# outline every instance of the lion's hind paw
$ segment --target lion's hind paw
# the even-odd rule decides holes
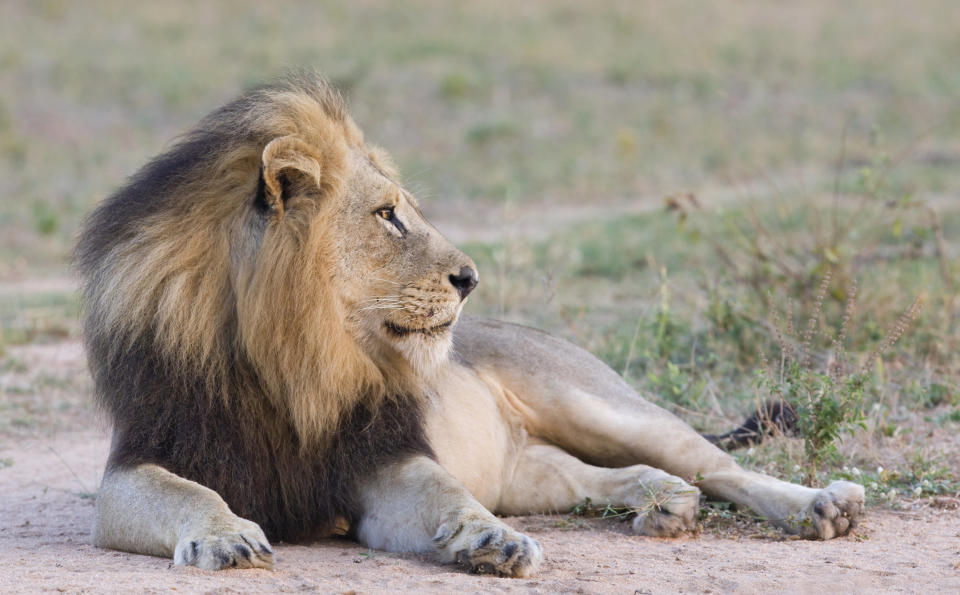
[[[176,565],[192,565],[205,570],[217,570],[229,568],[256,568],[273,569],[274,553],[262,531],[255,523],[237,517],[233,522],[214,530],[196,532],[180,539],[175,548],[174,561]]]
[[[803,533],[804,537],[811,539],[821,539],[825,540],[846,535],[857,526],[864,515],[865,492],[863,487],[855,483],[844,481],[836,481],[818,492],[809,511],[810,524]]]
[[[697,528],[697,519],[699,508],[700,490],[687,484],[678,478],[658,481],[655,487],[648,488],[643,506],[638,509],[632,525],[634,533],[654,537],[677,537],[685,533],[694,532]]]

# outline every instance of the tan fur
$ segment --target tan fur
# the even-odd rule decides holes
[[[233,145],[222,147],[213,168],[187,185],[185,212],[145,218],[138,236],[110,252],[86,292],[93,321],[130,332],[153,327],[160,350],[180,366],[203,369],[213,385],[225,375],[235,349],[248,356],[275,407],[288,413],[303,447],[322,443],[363,394],[374,407],[396,391],[415,395],[425,407],[427,437],[437,457],[415,456],[383,466],[357,486],[363,513],[354,529],[364,544],[396,551],[434,551],[443,562],[462,561],[474,569],[517,577],[535,573],[543,556],[538,543],[504,525],[490,511],[514,514],[567,510],[584,499],[638,509],[635,531],[649,535],[672,536],[695,527],[699,490],[688,482],[700,477],[699,489],[752,508],[785,529],[824,539],[843,534],[855,526],[863,507],[863,488],[843,481],[817,491],[744,470],[672,415],[641,398],[611,370],[582,350],[539,331],[484,320],[458,321],[463,303],[452,276],[474,264],[424,219],[414,198],[400,187],[395,167],[384,150],[366,144],[336,95],[324,85],[308,84],[264,93],[249,105]],[[250,565],[270,567],[273,555],[256,526],[233,515],[216,493],[149,464],[109,472],[100,491],[96,540],[99,545],[176,557],[177,563],[216,568],[227,564],[215,552],[263,539]],[[269,214],[259,216],[251,211],[250,191],[262,169]],[[224,344],[222,328],[236,323],[236,344]]]

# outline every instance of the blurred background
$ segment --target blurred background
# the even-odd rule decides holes
[[[871,498],[899,505],[960,490],[959,332],[956,324],[960,197],[960,14],[951,0],[828,2],[538,2],[150,2],[39,0],[0,4],[0,439],[68,429],[90,414],[89,383],[80,355],[67,362],[42,355],[44,345],[78,345],[77,300],[67,261],[84,214],[200,117],[243,90],[294,67],[316,67],[341,88],[367,138],[391,151],[429,218],[479,263],[481,283],[467,310],[546,328],[592,350],[646,394],[705,432],[726,428],[767,398],[835,399],[803,411],[802,439],[781,438],[741,453],[742,462],[794,480],[814,472],[867,482]]]

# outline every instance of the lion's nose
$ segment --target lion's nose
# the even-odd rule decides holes
[[[465,299],[468,295],[478,284],[478,276],[476,271],[472,268],[468,266],[462,266],[459,273],[449,275],[449,279],[454,288],[458,291],[461,300]]]

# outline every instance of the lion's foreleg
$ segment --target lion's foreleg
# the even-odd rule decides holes
[[[258,525],[235,515],[217,493],[199,484],[182,478],[156,465],[146,464],[133,467],[107,469],[97,497],[93,543],[100,547],[173,558],[178,565],[194,565],[206,569],[216,569],[228,567],[248,567],[273,568],[273,553],[266,538]]]
[[[675,536],[695,528],[700,492],[679,478],[658,469],[644,465],[615,468],[599,467],[587,464],[557,447],[543,444],[534,444],[525,448],[516,469],[497,506],[497,512],[505,514],[522,514],[556,512],[567,512],[588,500],[595,506],[626,508],[638,513],[632,525],[635,532],[655,536]]]
[[[398,552],[436,552],[443,562],[463,562],[473,570],[509,576],[524,577],[536,573],[543,557],[539,543],[505,525],[471,496],[467,489],[434,461],[426,457],[418,456],[405,461],[385,466],[361,484],[360,491],[363,515],[357,527],[357,537],[369,547]]]

